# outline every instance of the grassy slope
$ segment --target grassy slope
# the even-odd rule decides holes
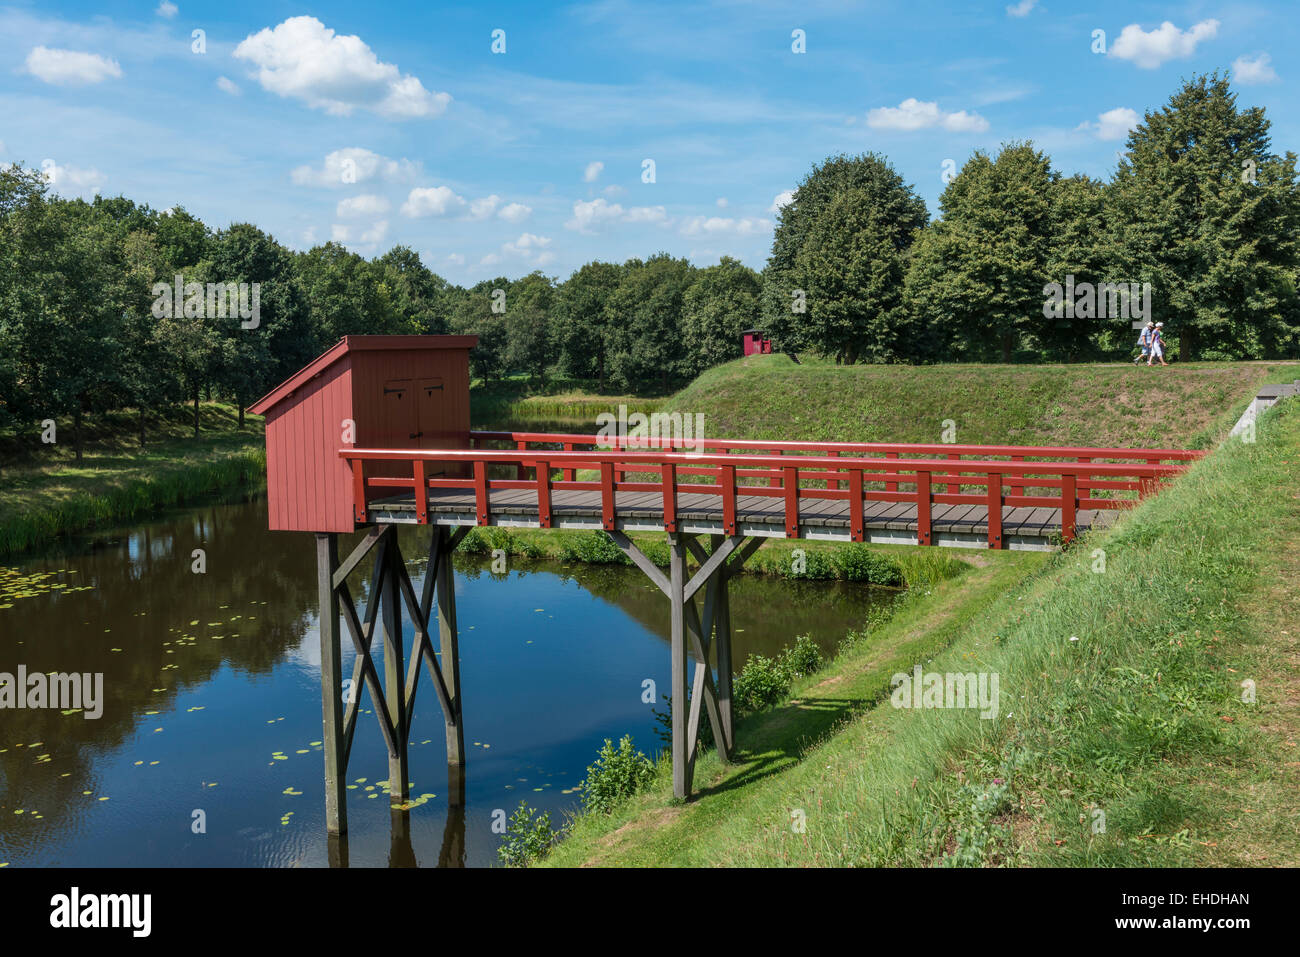
[[[783,354],[742,359],[711,369],[663,405],[668,410],[705,415],[705,435],[727,438],[832,441],[939,442],[944,420],[954,420],[958,443],[1057,444],[1096,446],[1203,447],[1237,418],[1260,384],[1300,379],[1300,364],[1258,363],[1191,363],[1150,369],[1129,364],[1039,365],[840,366],[808,358],[796,366]]]
[[[248,416],[244,431],[237,428],[237,409],[220,403],[207,403],[200,406],[200,439],[194,439],[188,409],[151,428],[146,447],[139,448],[133,417],[123,415],[90,422],[83,462],[77,466],[70,444],[70,423],[58,421],[58,443],[33,450],[0,472],[0,557],[97,523],[120,521],[230,487],[252,487],[264,482],[264,459],[261,417]],[[9,452],[21,451],[10,437]]]
[[[982,580],[972,575],[945,584],[803,690],[801,699],[742,725],[737,735],[747,761],[728,773],[709,755],[696,770],[700,795],[686,806],[672,801],[666,779],[610,819],[584,818],[552,857],[554,863],[761,865],[995,863],[1091,865],[1300,863],[1300,816],[1296,812],[1300,718],[1296,680],[1300,635],[1293,616],[1300,599],[1300,410],[1293,402],[1265,416],[1255,445],[1232,442],[1199,464],[1167,493],[1146,503],[1111,530],[1059,557],[1020,584],[999,555],[991,567],[1005,575],[985,597],[969,592],[956,603],[969,614],[937,618],[952,642],[929,634],[937,602]],[[854,719],[854,708],[880,694],[879,675],[918,660],[934,671],[992,671],[1000,675],[1003,710],[997,721],[981,720],[973,711],[871,709]],[[1240,701],[1243,679],[1256,681],[1258,704]],[[839,732],[815,739],[835,721],[808,715],[846,719]],[[794,810],[806,814],[806,833],[791,830]],[[1095,809],[1105,813],[1105,833],[1092,833]],[[1095,547],[1106,551],[1105,572],[1095,572]],[[1250,502],[1251,520],[1243,522],[1243,502]]]

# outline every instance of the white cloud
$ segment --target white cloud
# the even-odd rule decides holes
[[[776,214],[784,207],[793,201],[793,191],[786,190],[780,193],[775,196],[772,204],[767,211],[772,214]]]
[[[497,265],[501,260],[500,255],[493,253],[489,253],[480,259],[480,265]]]
[[[716,201],[716,205],[720,208],[726,208],[728,205],[728,200],[724,197],[719,197]]]
[[[1126,138],[1130,130],[1137,126],[1140,121],[1140,117],[1135,110],[1125,107],[1119,107],[1099,114],[1097,124],[1084,124],[1090,129],[1094,129],[1098,138],[1102,140],[1121,140]]]
[[[90,189],[96,193],[107,180],[107,176],[94,167],[82,168],[70,165],[60,165],[49,160],[42,162],[41,167],[47,180],[57,193],[62,187],[71,187],[75,189]]]
[[[602,191],[606,196],[616,196],[621,195],[626,192],[626,188],[619,185],[612,184],[605,187]]]
[[[3,140],[0,140],[0,153],[6,152],[6,146]]]
[[[241,92],[239,86],[225,76],[219,76],[216,82],[217,87],[221,90],[231,95],[238,96]]]
[[[1159,28],[1145,33],[1138,24],[1131,24],[1125,27],[1110,49],[1110,55],[1120,59],[1129,60],[1142,69],[1155,69],[1169,60],[1191,56],[1200,42],[1215,37],[1220,21],[1209,19],[1196,24],[1186,31],[1180,31],[1172,22],[1164,21]]]
[[[333,224],[331,228],[331,241],[342,243],[373,244],[380,242],[387,235],[388,227],[388,221],[380,221],[373,224],[369,229],[361,230],[356,226],[340,224]]]
[[[372,49],[357,36],[341,36],[312,16],[291,17],[274,28],[266,28],[242,40],[232,54],[257,68],[256,78],[263,88],[280,96],[300,99],[312,108],[320,108],[333,115],[347,116],[359,107],[389,118],[405,119],[437,116],[444,112],[452,96],[426,90],[418,78],[400,72],[396,65],[381,62]]]
[[[413,188],[401,208],[401,214],[410,217],[439,217],[462,213],[468,206],[467,202],[447,186]]]
[[[174,18],[178,12],[178,7],[169,0],[163,0],[155,11],[156,15],[169,19]]]
[[[638,223],[649,223],[667,226],[671,222],[663,206],[647,207],[631,207],[626,209],[617,203],[611,204],[601,197],[590,201],[575,201],[573,208],[573,217],[565,224],[566,228],[589,234],[593,232],[602,225],[615,222]]]
[[[552,243],[551,238],[525,232],[520,235],[517,239],[503,244],[502,251],[509,255],[519,256],[526,259],[538,254]]]
[[[474,200],[470,203],[468,216],[472,220],[482,220],[491,217],[496,210],[501,201],[500,197],[494,194],[489,196]]]
[[[342,218],[350,218],[371,217],[385,213],[391,208],[388,200],[381,196],[373,194],[364,194],[346,198],[337,203],[336,216]]]
[[[584,181],[589,183],[593,182],[597,179],[604,168],[603,162],[597,161],[593,161],[586,166],[583,177]]]
[[[683,221],[680,231],[683,236],[694,237],[724,235],[747,236],[763,232],[771,227],[770,221],[758,218],[737,218],[696,216]]]
[[[940,109],[936,102],[925,102],[909,97],[897,107],[874,108],[867,113],[867,123],[871,128],[911,131],[938,127],[953,132],[983,132],[989,129],[988,121],[978,114],[964,111],[946,112]]]
[[[499,218],[513,224],[516,224],[524,221],[531,215],[532,209],[524,204],[516,203],[511,203],[501,209],[497,214]]]
[[[1009,16],[1016,17],[1025,17],[1036,6],[1037,0],[1019,0],[1017,4],[1007,6],[1006,11]]]
[[[406,159],[392,160],[365,148],[351,147],[333,151],[327,155],[319,169],[306,165],[295,168],[291,173],[291,180],[296,185],[339,187],[359,184],[375,179],[391,182],[410,181],[419,171],[419,165]]]
[[[466,263],[466,259],[464,255],[457,253],[451,253],[445,257],[447,262],[453,265],[462,266]]]
[[[1253,85],[1277,82],[1279,78],[1271,65],[1271,56],[1266,53],[1261,53],[1252,58],[1245,56],[1238,57],[1232,64],[1231,72],[1233,80],[1240,85]]]
[[[122,70],[116,61],[96,54],[36,46],[30,52],[25,63],[28,72],[47,83],[64,86],[76,86],[98,83],[110,78],[121,78]]]
[[[377,243],[381,241],[386,237],[388,229],[388,222],[385,220],[374,223],[370,229],[362,233],[359,240],[364,243]]]

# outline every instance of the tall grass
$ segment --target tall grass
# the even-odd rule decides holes
[[[36,507],[26,512],[6,515],[0,522],[0,558],[5,558],[65,535],[99,525],[125,522],[158,510],[200,500],[219,492],[260,490],[265,484],[265,452],[261,449],[247,449],[215,460],[132,480],[99,494],[77,493],[56,504]]]

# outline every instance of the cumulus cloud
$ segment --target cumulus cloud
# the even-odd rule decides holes
[[[1016,17],[1025,17],[1036,6],[1037,0],[1019,0],[1017,4],[1007,6],[1006,11],[1009,16]]]
[[[1164,21],[1159,28],[1146,33],[1137,23],[1126,26],[1111,47],[1109,54],[1119,59],[1129,60],[1142,69],[1155,69],[1169,60],[1191,56],[1200,42],[1213,38],[1217,33],[1220,21],[1209,19],[1196,24],[1185,31],[1180,31],[1172,22]]]
[[[156,9],[155,13],[159,16],[169,19],[174,18],[178,12],[178,7],[169,0],[163,0]]]
[[[44,160],[41,165],[46,179],[57,192],[60,188],[87,189],[98,192],[107,180],[106,175],[94,167],[84,168],[71,165],[60,165],[51,160]]]
[[[603,162],[597,161],[593,161],[586,166],[583,177],[584,181],[589,183],[593,182],[597,179],[604,168]]]
[[[240,95],[240,87],[225,76],[219,76],[216,82],[217,87],[224,92],[235,96]]]
[[[946,112],[940,109],[936,102],[925,102],[909,97],[897,107],[883,107],[870,110],[867,116],[867,124],[871,128],[910,131],[933,128],[940,128],[953,132],[983,132],[989,129],[988,121],[978,114],[964,111]]]
[[[474,200],[469,205],[468,217],[472,220],[480,220],[490,218],[496,210],[502,198],[494,194],[489,196]]]
[[[451,253],[445,257],[447,262],[453,265],[462,266],[465,264],[466,260],[464,255],[457,253]]]
[[[387,234],[389,223],[385,221],[378,221],[366,230],[356,226],[340,224],[333,224],[331,228],[331,241],[342,243],[353,243],[369,245],[381,242]]]
[[[282,97],[293,98],[334,115],[349,116],[355,109],[365,109],[388,118],[401,119],[435,117],[444,112],[452,97],[447,93],[427,91],[416,76],[401,73],[396,65],[380,61],[372,49],[357,36],[340,36],[313,16],[297,16],[245,38],[235,49],[233,55],[256,68],[256,78],[263,88]]]
[[[461,214],[469,207],[465,199],[446,186],[437,187],[423,187],[412,189],[401,209],[403,215],[414,218],[421,217],[439,217]]]
[[[531,215],[532,209],[524,204],[516,203],[510,203],[499,211],[497,215],[501,219],[513,224],[521,223]]]
[[[1121,140],[1126,138],[1130,130],[1137,126],[1140,121],[1140,117],[1135,110],[1125,107],[1118,107],[1100,114],[1096,123],[1083,123],[1080,128],[1094,131],[1098,139],[1105,140]]]
[[[407,159],[392,160],[365,148],[351,147],[333,151],[327,155],[319,168],[306,165],[300,166],[291,171],[291,180],[296,185],[339,187],[359,184],[372,180],[395,182],[408,181],[419,173],[419,166]]]
[[[587,234],[592,233],[605,224],[620,222],[627,223],[650,223],[660,225],[667,225],[671,222],[663,206],[624,208],[621,204],[609,202],[601,197],[590,201],[575,201],[573,208],[573,217],[565,223],[566,228]]]
[[[1233,62],[1231,70],[1232,77],[1235,82],[1242,85],[1253,85],[1277,82],[1279,78],[1271,65],[1271,56],[1265,52],[1254,57],[1240,56]]]
[[[725,235],[744,236],[754,235],[763,232],[771,227],[770,221],[758,218],[737,218],[696,216],[686,219],[679,230],[683,236],[695,237]]]
[[[341,218],[357,218],[381,215],[390,209],[390,203],[386,198],[373,194],[363,194],[357,196],[345,198],[337,204],[336,215]]]
[[[111,78],[121,78],[122,70],[116,61],[96,54],[37,46],[31,50],[25,62],[27,72],[52,85],[73,86],[95,84]]]
[[[775,196],[772,204],[767,211],[772,214],[776,214],[784,207],[793,201],[793,191],[786,190],[780,193]]]

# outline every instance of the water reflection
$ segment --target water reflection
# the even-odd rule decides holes
[[[491,830],[494,811],[510,812],[522,798],[558,819],[578,804],[575,789],[604,738],[630,733],[647,753],[657,746],[651,706],[640,700],[644,680],[668,687],[667,603],[636,570],[536,563],[494,576],[485,564],[462,558],[456,577],[468,762],[465,777],[447,779],[443,719],[427,681],[416,698],[411,741],[412,796],[428,796],[410,811],[391,810],[385,793],[386,753],[371,714],[361,714],[348,774],[349,837],[328,841],[323,824],[321,718],[314,545],[309,535],[268,532],[262,502],[200,508],[20,563],[1,580],[0,671],[103,672],[104,709],[98,721],[54,710],[0,710],[0,865],[167,866],[481,866],[494,863],[500,836]],[[862,620],[873,598],[866,588],[778,582],[745,575],[732,583],[737,664],[749,653],[772,654],[798,634],[809,633],[826,649]],[[402,530],[402,549],[408,559],[427,554],[429,529]],[[366,568],[350,584],[364,616]],[[409,564],[418,593],[424,572],[423,559]],[[194,549],[205,550],[206,573],[194,573]],[[352,644],[345,641],[345,675],[351,667]]]

